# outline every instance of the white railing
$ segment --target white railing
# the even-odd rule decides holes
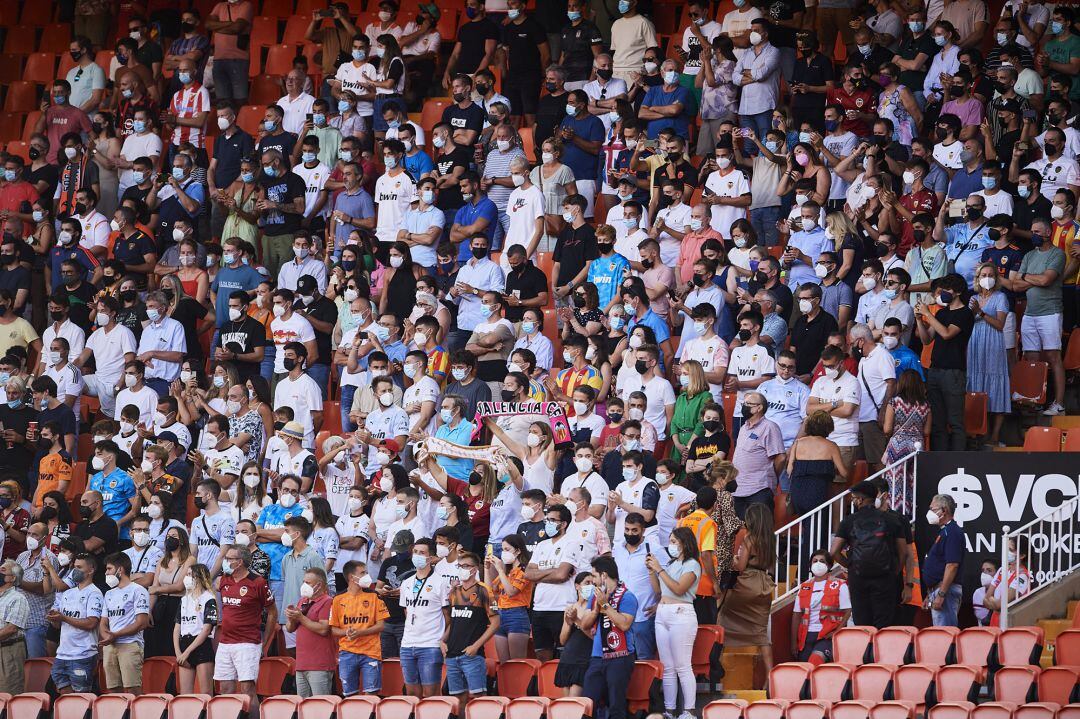
[[[1000,614],[1000,624],[1003,629],[1008,627],[1009,614],[1018,604],[1080,568],[1080,537],[1077,533],[1077,519],[1080,512],[1080,495],[1013,531],[1006,525],[1002,534],[1000,564],[1007,586],[1021,571],[1026,570],[1029,575],[1027,579],[1028,591],[1002,603]],[[1026,568],[1021,563],[1019,553],[1010,562],[1009,557],[1009,543],[1021,539],[1021,548],[1026,548]]]
[[[841,520],[852,512],[850,498],[851,490],[847,489],[811,511],[775,530],[775,546],[776,550],[774,604],[796,593],[800,582],[808,578],[810,554],[821,547],[828,548],[833,535]],[[916,458],[921,448],[917,445],[916,450],[867,478],[872,479],[884,475],[889,482],[893,507],[913,521],[915,508]]]

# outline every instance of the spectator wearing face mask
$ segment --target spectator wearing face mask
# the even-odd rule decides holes
[[[347,697],[358,693],[375,694],[381,690],[381,665],[382,655],[380,637],[386,622],[390,616],[385,603],[376,590],[372,591],[372,580],[363,561],[349,561],[344,565],[343,572],[347,582],[347,590],[333,597],[329,620],[332,635],[338,640],[338,674],[341,679],[343,695]]]

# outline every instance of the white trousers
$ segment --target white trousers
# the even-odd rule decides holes
[[[690,711],[694,710],[696,699],[696,683],[692,667],[692,653],[698,625],[696,613],[692,604],[658,604],[655,622],[655,632],[658,654],[663,666],[663,692],[665,709],[670,712],[675,712],[679,688],[681,687],[683,710]]]

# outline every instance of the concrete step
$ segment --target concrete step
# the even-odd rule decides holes
[[[725,692],[729,692],[741,690],[752,690],[754,686],[754,672],[757,659],[756,652],[751,653],[736,651],[743,648],[737,648],[733,649],[725,648],[722,658],[725,674],[723,685]],[[748,647],[744,649],[754,649]]]
[[[762,701],[767,699],[767,694],[765,690],[733,690],[724,692],[722,698],[729,699],[741,699],[751,703],[758,701]]]

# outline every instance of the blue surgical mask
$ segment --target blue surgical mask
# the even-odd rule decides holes
[[[301,156],[304,163],[308,163],[316,161],[317,157],[316,153],[310,152],[303,152]]]
[[[390,333],[389,329],[381,325],[376,324],[374,330],[376,337],[382,342],[389,338]]]
[[[343,150],[339,152],[339,157],[342,161],[347,163],[352,161],[353,157],[353,152]]]
[[[172,176],[175,180],[180,181],[184,179],[184,169],[180,167],[172,167]]]
[[[352,105],[348,100],[339,100],[337,106],[340,113],[344,113],[351,109]]]
[[[765,146],[770,152],[775,153],[779,150],[779,143],[776,141],[770,140],[765,141]]]
[[[508,9],[507,14],[508,18],[512,20],[517,19],[520,15],[520,10],[511,8],[512,9]]]
[[[630,8],[630,4],[629,0],[619,0],[618,9],[621,14],[626,14]]]
[[[186,72],[182,72],[177,75],[179,81],[182,85],[186,85],[192,82],[192,75]]]
[[[937,46],[941,47],[945,46],[948,41],[948,37],[941,35],[935,35],[934,40]]]
[[[808,144],[812,142],[812,138],[809,132],[803,131],[799,133],[799,142]]]
[[[997,183],[996,178],[988,177],[985,176],[981,179],[983,188],[989,190],[995,188]]]
[[[895,298],[897,294],[897,290],[888,288],[883,290],[884,295],[887,299],[891,300]]]
[[[10,409],[19,409],[23,404],[22,399],[13,399],[6,402]]]
[[[314,113],[313,116],[313,122],[315,126],[320,127],[326,124],[326,118],[325,114],[321,113]]]
[[[150,308],[146,310],[148,319],[152,322],[157,322],[160,318],[160,311],[156,309]]]
[[[635,315],[635,310],[633,305],[627,303],[623,305],[624,312],[628,315]]]
[[[132,176],[133,181],[137,184],[142,184],[145,180],[145,173],[138,171],[133,171]]]
[[[351,54],[354,61],[362,61],[366,59],[367,55],[367,51],[361,50],[353,49]]]
[[[544,524],[544,529],[547,536],[552,537],[556,536],[558,532],[558,523],[548,520]]]
[[[8,170],[4,169],[4,179],[8,182],[13,182],[16,178],[16,174],[17,174],[15,170]]]
[[[41,222],[44,218],[44,212],[39,210],[34,210],[32,215],[34,222]]]
[[[624,224],[628,230],[636,229],[639,225],[639,218],[624,218]]]
[[[263,173],[268,177],[275,177],[276,173],[274,168],[270,166],[263,166]]]
[[[263,129],[267,132],[272,132],[276,129],[277,125],[276,121],[271,120],[267,120],[263,122]]]
[[[914,33],[918,33],[923,31],[925,27],[925,23],[918,21],[909,21],[908,24],[909,29]]]
[[[1059,34],[1063,31],[1064,27],[1064,23],[1057,21],[1052,21],[1050,24],[1050,32],[1055,35]]]
[[[529,321],[523,321],[521,325],[521,329],[523,333],[528,335],[532,334],[536,331],[537,327],[535,322]]]
[[[246,183],[250,183],[254,181],[254,173],[250,172],[242,172],[241,177],[242,181]]]
[[[387,121],[387,124],[389,128],[395,129],[399,127],[400,127],[400,121],[395,119],[396,120],[391,120]]]
[[[482,316],[486,318],[491,316],[493,311],[491,305],[481,304],[479,309]]]
[[[421,194],[421,198],[424,203],[428,205],[433,204],[434,200],[434,191],[430,190],[424,190]]]
[[[54,104],[61,105],[65,104],[68,98],[64,95],[54,95],[53,100]]]
[[[133,123],[133,130],[137,133],[141,133],[145,131],[146,127],[146,121],[136,120]]]
[[[440,417],[443,422],[447,424],[451,422],[452,418],[452,410],[440,409]]]
[[[1031,187],[1028,185],[1017,185],[1017,191],[1018,195],[1022,198],[1028,198],[1031,193]]]
[[[568,11],[567,16],[570,21],[575,22],[581,18],[581,13],[578,11]]]
[[[615,316],[610,319],[610,325],[612,329],[617,330],[621,330],[625,323],[625,319],[621,316]]]
[[[595,594],[595,586],[590,584],[582,586],[581,591],[582,598],[587,601],[591,600]]]
[[[393,169],[397,167],[397,158],[391,155],[385,157],[384,160],[385,167],[388,169]]]
[[[452,370],[451,374],[456,381],[462,381],[467,375],[467,370],[458,368]]]
[[[433,143],[434,147],[440,149],[446,146],[446,140],[443,136],[439,135],[433,138]]]
[[[417,554],[413,553],[412,556],[412,563],[415,569],[420,570],[426,567],[428,563],[428,558],[422,555]]]

